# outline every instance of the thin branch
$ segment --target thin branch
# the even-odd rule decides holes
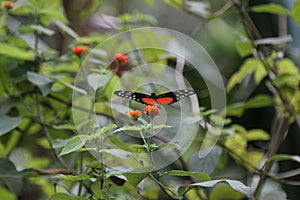
[[[46,128],[44,120],[40,107],[39,95],[37,91],[35,95],[36,102],[36,106],[38,118],[38,120],[40,123],[42,127],[42,129],[45,135],[50,147],[50,149],[56,159],[62,166],[70,171],[72,171],[65,163],[62,158],[58,156],[58,154],[54,148],[53,147],[52,140],[48,131],[47,126]]]
[[[273,177],[275,177],[277,179],[282,179],[292,177],[300,174],[300,168],[298,168],[296,169],[284,172],[278,174],[274,174]]]

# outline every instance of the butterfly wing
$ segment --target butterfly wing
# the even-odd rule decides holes
[[[153,105],[157,104],[155,99],[149,95],[141,93],[135,92],[134,92],[132,96],[132,99],[140,103],[142,103],[148,105]]]
[[[129,99],[133,98],[132,97],[133,92],[124,90],[118,90],[120,91],[115,91],[114,94],[121,97]]]
[[[154,105],[158,103],[158,104],[167,105],[174,103],[182,99],[183,98],[196,94],[195,91],[185,89],[187,90],[178,90],[161,94],[157,96],[154,95],[154,97],[146,94],[135,92],[128,91],[124,90],[116,91],[113,93],[121,97],[131,99],[137,102],[142,103],[148,105]]]
[[[166,92],[168,93],[164,93],[157,96],[157,100],[156,100],[158,104],[163,104],[161,105],[167,104],[171,104],[177,101],[178,101],[177,98],[176,94],[173,92]]]
[[[156,103],[155,99],[149,95],[141,93],[128,91],[124,90],[120,90],[122,91],[116,91],[113,93],[121,97],[131,99],[137,102],[142,103],[148,105],[155,105]]]
[[[157,102],[160,104],[171,104],[176,102],[182,99],[183,98],[190,96],[194,94],[196,94],[195,91],[185,89],[187,90],[177,90],[172,92],[168,92],[157,96]]]

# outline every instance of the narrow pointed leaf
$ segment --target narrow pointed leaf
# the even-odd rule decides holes
[[[251,198],[252,194],[251,188],[247,186],[245,186],[242,182],[234,180],[225,179],[221,179],[219,180],[214,180],[208,181],[197,183],[191,184],[190,186],[208,187],[214,187],[216,184],[221,183],[226,183],[232,187],[235,190],[245,195],[249,198]]]
[[[47,77],[33,72],[27,72],[27,77],[28,81],[29,81],[38,87],[42,93],[43,96],[47,96],[50,92],[53,84],[53,81]]]
[[[7,133],[15,128],[21,123],[22,119],[21,117],[11,117],[4,115],[5,116],[0,116],[0,136],[5,134],[6,133]]]

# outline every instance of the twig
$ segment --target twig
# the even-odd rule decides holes
[[[54,148],[53,150],[53,146],[51,138],[47,128],[45,125],[45,124],[40,108],[40,106],[39,95],[37,91],[35,95],[36,101],[36,107],[38,116],[38,120],[40,123],[42,127],[44,133],[49,144],[50,148],[50,149],[52,152],[57,161],[64,167],[70,171],[72,171],[65,163],[62,158],[58,156],[58,154]]]

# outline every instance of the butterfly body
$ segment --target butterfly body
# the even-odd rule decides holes
[[[124,90],[116,91],[113,93],[121,97],[131,99],[137,102],[142,103],[148,105],[155,105],[159,104],[164,105],[168,105],[176,102],[182,99],[183,98],[196,94],[193,90],[189,90],[185,89],[187,90],[178,90],[165,93],[157,95],[154,93],[152,93],[149,95],[137,92],[133,92]]]

